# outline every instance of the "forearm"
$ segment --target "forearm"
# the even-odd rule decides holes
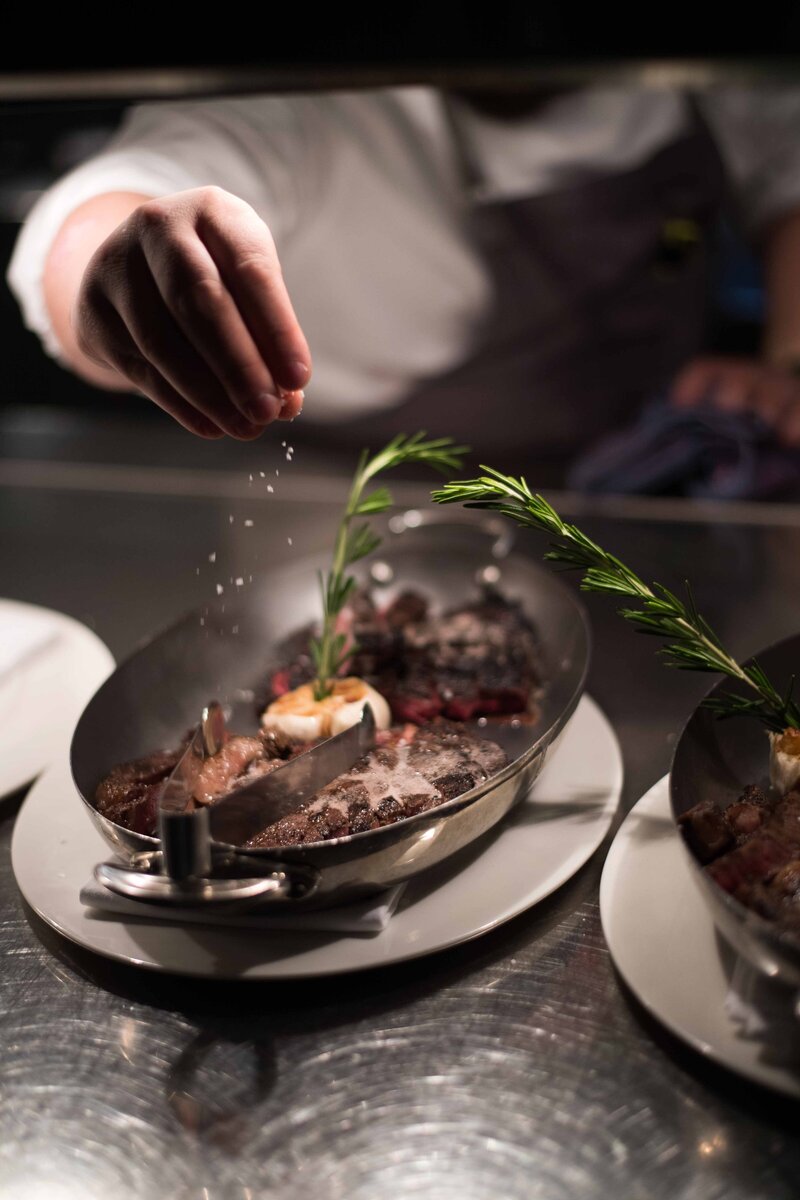
[[[72,212],[62,226],[51,247],[45,263],[43,282],[44,297],[50,319],[65,361],[75,372],[92,384],[109,389],[131,391],[131,384],[112,369],[101,366],[84,355],[79,347],[72,319],[73,310],[86,267],[97,248],[133,211],[150,197],[131,193],[110,193],[94,197]]]
[[[778,366],[794,365],[800,361],[800,208],[781,218],[770,227],[764,240],[764,265],[767,300],[767,312],[764,339],[764,356],[769,363]]]

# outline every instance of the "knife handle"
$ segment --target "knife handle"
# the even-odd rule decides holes
[[[163,871],[172,879],[178,882],[193,878],[203,878],[211,872],[211,841],[208,809],[204,807],[191,812],[170,812],[162,809],[159,813],[159,832],[161,845]]]

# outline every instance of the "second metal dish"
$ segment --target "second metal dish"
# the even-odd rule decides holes
[[[702,800],[708,800],[723,808],[738,798],[748,784],[768,785],[769,744],[765,731],[757,720],[739,717],[720,721],[707,708],[698,707],[684,728],[677,744],[670,776],[671,809],[676,820]],[[800,941],[757,913],[747,908],[719,886],[683,841],[702,892],[719,930],[739,954],[764,973],[800,987]],[[773,645],[755,657],[779,689],[800,667],[800,634]],[[721,682],[708,694],[713,695],[729,685]]]

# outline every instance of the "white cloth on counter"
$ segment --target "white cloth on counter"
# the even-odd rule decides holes
[[[725,1001],[725,1014],[737,1026],[741,1037],[763,1043],[767,1053],[773,1048],[782,1061],[800,1067],[800,993],[780,981],[774,980],[759,972],[742,957],[738,957],[731,975],[729,989]]]
[[[55,356],[59,351],[42,295],[42,276],[48,251],[65,218],[88,198],[114,190],[157,196],[212,183],[247,200],[269,225],[275,238],[287,284],[314,358],[314,374],[309,394],[316,420],[339,420],[386,409],[403,400],[419,381],[439,375],[466,361],[492,302],[490,275],[481,249],[472,242],[466,217],[471,206],[543,194],[636,168],[690,128],[690,109],[682,93],[665,89],[594,88],[554,94],[524,118],[500,119],[476,111],[465,100],[451,97],[448,110],[439,91],[421,87],[371,91],[228,98],[135,106],[106,150],[46,191],[29,216],[13,253],[8,278],[29,324]],[[698,104],[719,145],[742,217],[754,232],[800,203],[800,89],[763,85],[756,89],[720,87],[699,95]],[[464,179],[457,142],[464,145],[481,178],[473,185]]]
[[[221,910],[200,911],[196,908],[163,905],[128,899],[113,892],[92,878],[81,889],[80,900],[87,907],[101,913],[147,921],[166,922],[172,925],[183,923],[222,926],[246,930],[343,933],[352,935],[373,936],[384,930],[394,914],[406,885],[402,883],[366,899],[332,908],[295,912],[284,910],[260,911],[256,904],[247,909],[228,912]]]
[[[26,612],[16,608],[9,610],[0,607],[0,682],[37,653],[57,641],[59,634],[51,619],[45,614],[33,611]]]

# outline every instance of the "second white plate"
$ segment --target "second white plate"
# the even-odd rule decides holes
[[[86,703],[115,666],[112,655],[96,635],[79,622],[59,612],[11,600],[0,600],[0,619],[5,627],[12,628],[15,617],[26,621],[36,620],[51,637],[49,641],[7,673],[0,682],[0,799],[25,786],[60,755],[64,755],[77,720]]]
[[[751,1079],[792,1096],[800,1096],[800,1023],[792,1044],[782,1044],[779,1054],[763,1038],[744,1035],[725,1010],[735,956],[721,943],[710,912],[695,880],[670,809],[668,777],[664,777],[636,804],[617,833],[605,863],[600,890],[601,917],[605,938],[617,969],[644,1007],[668,1028],[702,1054]],[[785,1001],[789,1010],[793,999],[787,991]]]
[[[12,844],[12,864],[19,887],[28,903],[47,923],[74,942],[107,957],[138,966],[199,977],[237,979],[289,979],[355,971],[410,959],[446,948],[491,930],[553,892],[583,865],[604,839],[618,804],[622,781],[622,759],[613,730],[594,701],[584,697],[529,798],[518,805],[499,829],[472,848],[410,882],[396,914],[380,935],[364,937],[303,932],[258,934],[230,928],[183,927],[163,921],[139,921],[95,915],[82,906],[77,895],[97,862],[110,856],[108,846],[92,824],[72,783],[66,755],[34,786],[19,815]]]

